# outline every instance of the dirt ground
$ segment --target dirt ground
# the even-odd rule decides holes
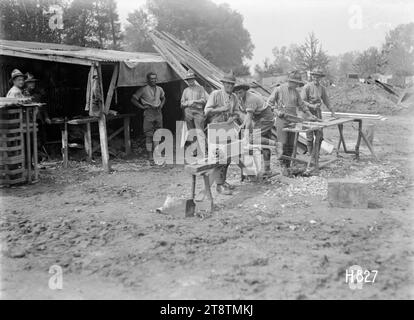
[[[182,211],[169,214],[156,213],[155,208],[160,207],[168,195],[187,197],[190,190],[190,179],[181,166],[150,167],[141,159],[117,160],[112,161],[113,172],[105,175],[98,164],[71,162],[71,168],[63,169],[59,163],[42,168],[40,183],[2,190],[1,239],[1,294],[4,299],[233,299],[414,299],[414,293],[413,196],[412,160],[414,156],[412,133],[413,113],[404,112],[375,123],[375,149],[380,161],[375,163],[364,146],[360,162],[344,154],[327,169],[312,177],[282,178],[278,175],[265,183],[240,182],[239,171],[236,166],[231,168],[228,181],[238,188],[233,196],[216,196],[218,209],[212,215],[208,214],[204,203],[198,204],[199,217],[185,218]],[[329,208],[327,200],[327,177],[347,177],[365,180],[369,186],[369,210]],[[345,282],[345,270],[353,265],[360,265],[363,269],[379,271],[374,284],[365,284],[361,290],[351,290]],[[52,290],[48,288],[49,269],[53,264],[63,267],[63,290]],[[345,124],[347,140],[352,141],[356,130]],[[325,136],[336,141],[337,133],[334,129],[325,131]]]

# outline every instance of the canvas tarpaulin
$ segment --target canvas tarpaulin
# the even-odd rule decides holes
[[[181,79],[179,77],[165,61],[153,62],[144,62],[140,61],[138,62],[124,61],[120,62],[119,75],[117,85],[119,87],[126,87],[141,86],[146,85],[147,81],[146,78],[146,74],[150,72],[154,72],[157,74],[158,82],[162,83],[179,80]]]

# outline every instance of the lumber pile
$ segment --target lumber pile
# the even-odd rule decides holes
[[[16,98],[0,97],[0,108],[15,105],[19,105],[26,104],[31,102],[31,98]]]
[[[166,32],[161,32],[154,30],[149,35],[153,41],[155,50],[164,58],[178,75],[184,80],[187,70],[190,69],[196,73],[200,79],[209,84],[212,88],[217,89],[222,87],[221,80],[224,74],[224,71],[220,69],[205,58],[196,50],[189,45],[181,41],[172,35]],[[251,87],[257,89],[266,96],[271,94],[270,90],[259,83],[254,81],[250,83]]]
[[[378,114],[369,114],[355,113],[335,112],[336,115],[341,118],[349,118],[358,119],[375,120],[379,120],[383,121],[387,119],[383,116]],[[322,112],[323,118],[329,118],[331,114],[330,112]]]

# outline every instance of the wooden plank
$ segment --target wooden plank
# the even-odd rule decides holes
[[[89,60],[82,59],[70,57],[57,56],[55,55],[37,54],[26,52],[4,48],[3,46],[0,46],[2,48],[1,53],[1,55],[17,57],[26,58],[37,60],[57,62],[61,63],[65,63],[81,65],[91,65],[93,62]]]
[[[213,197],[211,191],[211,187],[210,185],[209,176],[205,174],[204,173],[203,177],[205,189],[205,191],[210,201],[210,212],[213,212],[214,208],[214,204]]]
[[[193,175],[197,175],[202,173],[203,172],[216,168],[219,164],[213,163],[207,163],[203,164],[196,164],[186,165],[185,167],[185,171]]]
[[[100,141],[101,149],[101,153],[103,169],[107,172],[110,172],[109,155],[108,140],[106,124],[106,114],[102,112],[98,122],[99,128]],[[103,84],[101,66],[102,65],[98,64],[98,79],[100,86],[102,94],[103,94]],[[104,109],[104,101],[102,101],[101,106],[101,111],[105,110]]]
[[[106,125],[106,114],[102,113],[98,123],[99,127],[100,142],[101,152],[102,162],[103,168],[106,172],[110,172],[109,155],[108,141]]]
[[[26,110],[25,114],[26,130],[26,147],[27,153],[26,151],[27,157],[26,161],[27,165],[27,178],[29,183],[31,183],[32,179],[31,174],[31,149],[30,124],[30,116],[29,111],[31,110]]]
[[[119,65],[120,64],[116,63],[113,71],[111,80],[110,85],[108,89],[107,96],[105,102],[104,112],[107,113],[108,113],[109,110],[111,105],[112,99],[116,86],[116,82],[118,78],[119,70]]]
[[[25,156],[22,154],[20,155],[14,156],[6,158],[1,158],[0,161],[0,165],[7,165],[16,164],[20,164],[24,165],[25,160]]]
[[[124,121],[124,127],[123,125],[124,132],[124,136],[125,152],[128,156],[131,152],[131,148],[130,129],[130,117],[125,117],[123,121]]]
[[[68,136],[67,123],[65,122],[61,129],[62,141],[62,151],[63,167],[66,168],[68,167]]]
[[[87,154],[87,158],[90,162],[92,159],[92,153],[93,155],[92,148],[92,144],[91,129],[91,125],[90,123],[86,123],[86,129],[84,132],[84,144],[85,150]]]
[[[34,176],[34,180],[37,181],[39,176],[38,159],[38,152],[37,133],[37,128],[33,130],[33,156]],[[32,114],[33,120],[32,118],[33,123],[33,127],[36,127],[37,123],[36,122],[38,110],[38,107],[33,107]]]

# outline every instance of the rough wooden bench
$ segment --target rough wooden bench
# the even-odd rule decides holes
[[[192,178],[191,199],[194,200],[195,198],[196,186],[196,182],[197,176],[203,176],[205,191],[210,201],[210,212],[214,212],[214,202],[211,190],[210,180],[209,179],[208,172],[217,167],[221,164],[213,163],[209,163],[205,162],[207,163],[185,165],[185,171],[190,174],[191,174]]]
[[[65,121],[59,121],[54,123],[61,125],[62,145],[62,150],[63,164],[65,168],[67,168],[69,159],[68,154],[68,149],[71,145],[68,141],[68,125],[78,125],[85,126],[84,135],[84,145],[85,151],[89,160],[92,160],[92,153],[100,149],[100,146],[92,147],[91,126],[92,123],[98,123],[99,119],[98,117],[83,117],[85,118],[73,119]],[[134,114],[118,114],[116,115],[107,115],[107,122],[112,120],[123,119],[123,125],[108,137],[108,141],[112,140],[116,136],[123,132],[124,134],[125,152],[127,155],[131,153],[130,125],[130,119],[136,115]]]

